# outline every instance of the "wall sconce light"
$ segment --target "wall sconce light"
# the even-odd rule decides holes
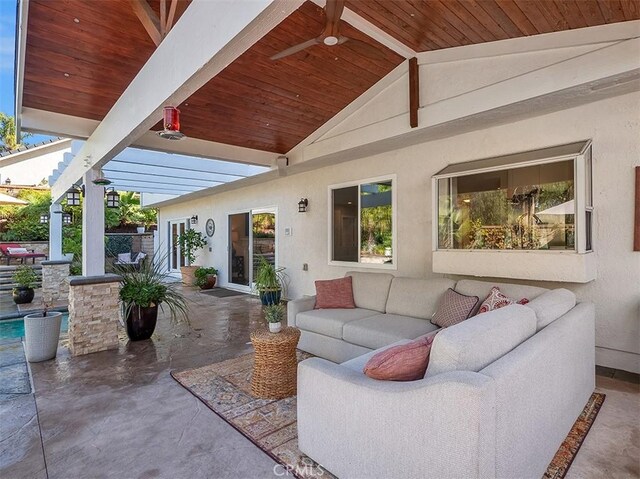
[[[106,204],[107,208],[119,208],[119,195],[112,187],[111,190],[106,193]]]
[[[307,211],[308,203],[308,199],[306,198],[301,198],[301,199],[298,203],[298,212],[303,213],[304,213]]]
[[[68,213],[63,213],[62,218],[62,222],[64,225],[68,225],[72,224],[72,215]]]
[[[41,214],[40,217],[40,221],[39,219],[40,224],[48,224],[49,222],[49,215],[47,214]]]
[[[75,186],[73,187],[67,191],[66,195],[67,203],[68,206],[80,206],[81,202],[81,190],[77,187]]]
[[[198,215],[193,215],[190,220],[190,224],[193,225],[197,225],[198,221]]]

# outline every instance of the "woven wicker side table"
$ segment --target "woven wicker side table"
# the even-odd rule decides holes
[[[297,364],[296,349],[300,335],[300,330],[293,327],[285,327],[278,333],[271,333],[265,329],[259,329],[252,332],[250,338],[255,350],[255,358],[251,384],[251,391],[253,396],[265,399],[280,399],[295,395],[297,391]]]

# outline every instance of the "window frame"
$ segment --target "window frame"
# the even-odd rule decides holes
[[[539,158],[487,167],[474,168],[473,162],[467,162],[470,168],[432,176],[432,251],[457,252],[466,252],[517,253],[529,253],[536,252],[546,254],[581,254],[593,252],[593,228],[591,228],[591,248],[587,250],[587,227],[586,222],[587,212],[591,212],[591,221],[593,226],[594,215],[593,198],[593,164],[592,141],[588,140],[583,142],[580,150],[572,153],[546,157],[539,157],[538,153],[542,153],[545,149],[513,155],[515,157],[530,154]],[[469,249],[448,249],[439,247],[439,180],[467,176],[480,173],[493,172],[560,162],[573,161],[574,200],[575,242],[574,250],[527,250],[511,249],[497,250]],[[591,188],[591,193],[587,192],[588,188]],[[483,162],[488,160],[477,160]]]
[[[398,270],[397,219],[397,174],[390,174],[370,178],[329,185],[328,190],[328,262],[328,266],[350,267],[391,270]],[[392,233],[392,264],[362,263],[361,257],[361,186],[370,183],[380,182],[391,181]],[[358,238],[357,242],[358,246],[358,261],[333,261],[334,228],[333,190],[358,186],[358,219],[357,228]]]

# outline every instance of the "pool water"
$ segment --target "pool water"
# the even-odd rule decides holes
[[[9,339],[18,339],[24,337],[24,321],[21,317],[20,319],[10,320],[0,320],[0,340]],[[68,327],[68,313],[64,313],[62,316],[61,332],[66,332]]]

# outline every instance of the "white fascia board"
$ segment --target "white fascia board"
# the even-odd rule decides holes
[[[21,134],[21,119],[24,80],[25,58],[26,42],[28,19],[29,0],[18,0],[17,10],[16,29],[15,57],[14,92],[15,96],[14,101],[14,110],[16,133],[20,138]]]
[[[171,141],[162,139],[153,131],[147,131],[129,146],[165,153],[181,154],[187,156],[209,159],[218,159],[243,164],[261,166],[270,166],[277,155],[270,152],[194,138],[187,137],[179,141]],[[23,130],[38,134],[61,136],[83,140],[88,139],[100,123],[100,121],[30,108],[24,108],[22,114],[22,121]]]
[[[489,113],[499,121],[499,113],[511,108],[518,111],[518,105],[534,100],[538,110],[542,109],[545,98],[552,98],[558,93],[575,90],[577,95],[582,95],[583,102],[587,102],[585,91],[590,93],[594,101],[603,95],[608,94],[607,90],[595,91],[596,85],[620,80],[637,78],[640,73],[640,39],[631,39],[555,64],[466,93],[422,107],[419,111],[419,128],[410,128],[407,114],[394,117],[316,142],[305,147],[304,154],[305,161],[341,155],[343,160],[347,159],[346,151],[353,150],[355,155],[375,154],[377,146],[384,142],[406,144],[408,139],[429,135],[430,131]],[[634,83],[627,83],[631,89],[636,88]],[[536,114],[536,110],[532,109],[532,115]]]
[[[52,187],[52,199],[57,199],[90,168],[102,166],[150,129],[161,117],[163,106],[180,104],[230,64],[300,6],[303,0],[254,0],[250,2],[239,2],[227,0],[193,0],[179,20],[155,51],[89,138],[76,157]]]
[[[630,21],[549,33],[462,46],[432,51],[417,53],[418,64],[427,64],[442,63],[523,53],[612,42],[616,42],[640,37],[640,20]]]
[[[71,144],[72,140],[68,139],[62,139],[48,143],[24,150],[18,151],[12,154],[0,158],[0,168],[3,167],[12,165],[44,155],[71,148]]]

